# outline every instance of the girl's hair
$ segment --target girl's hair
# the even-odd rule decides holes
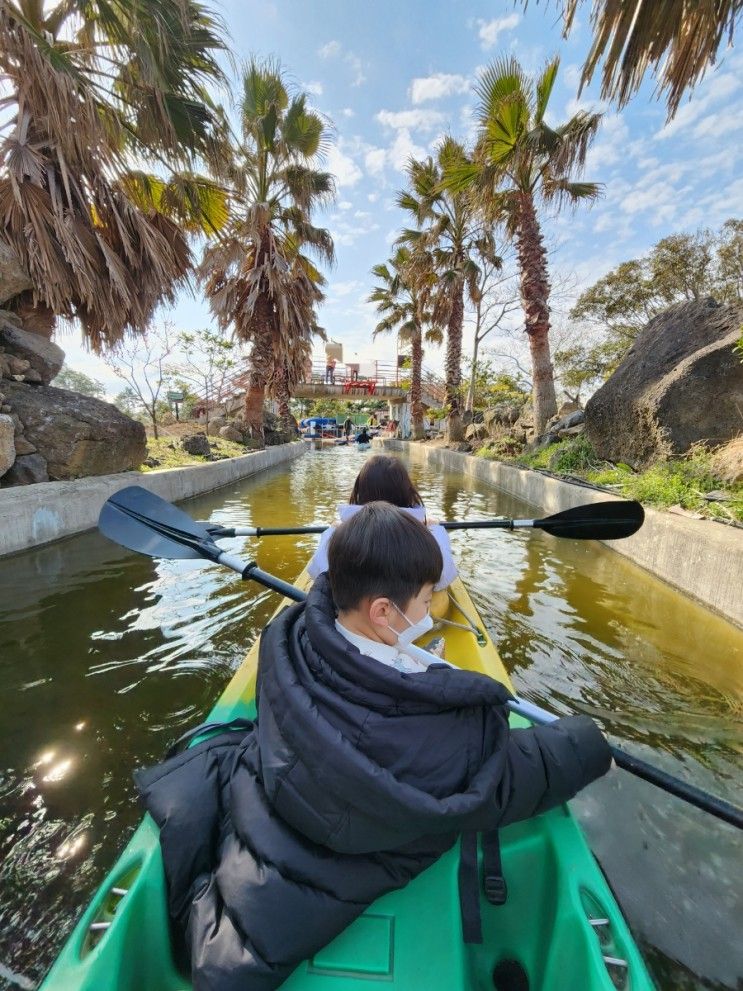
[[[349,501],[352,505],[363,505],[375,501],[383,501],[402,508],[409,508],[423,506],[423,502],[405,467],[401,461],[391,456],[377,455],[368,460],[355,480]]]

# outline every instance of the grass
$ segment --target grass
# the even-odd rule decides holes
[[[559,475],[575,476],[597,485],[608,487],[624,497],[638,500],[646,505],[664,509],[675,506],[713,518],[743,522],[743,483],[728,485],[715,475],[712,466],[712,452],[702,446],[695,447],[687,456],[660,461],[644,471],[636,472],[628,465],[604,462],[596,453],[584,435],[578,435],[533,452],[523,452],[507,458],[495,452],[491,447],[482,448],[483,456],[493,458],[524,467],[547,470]],[[724,502],[708,502],[703,495],[717,490],[723,490],[729,498]]]
[[[170,468],[184,467],[190,465],[207,463],[208,459],[204,456],[188,454],[182,447],[178,436],[162,436],[156,440],[148,436],[147,457],[156,459],[161,463],[153,468],[142,464],[139,470],[147,472]],[[217,437],[209,439],[213,455],[232,458],[247,453],[246,446]]]

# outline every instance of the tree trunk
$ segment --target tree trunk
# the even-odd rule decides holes
[[[454,288],[454,297],[447,332],[447,349],[445,365],[445,401],[447,408],[447,442],[458,442],[464,440],[464,429],[461,416],[460,403],[462,332],[464,313],[464,281],[459,279]]]
[[[256,304],[256,327],[250,357],[251,370],[249,378],[249,386],[245,397],[244,418],[252,439],[258,442],[262,448],[265,444],[263,408],[266,386],[271,374],[274,359],[273,348],[273,306],[266,287],[262,287],[261,292]]]
[[[160,439],[159,438],[156,409],[154,403],[149,411],[153,429],[153,434],[155,440]]]
[[[478,334],[478,328],[476,327],[473,347],[471,371],[467,397],[465,407],[465,411],[470,412],[474,411],[474,401],[476,385],[477,362],[480,340]]]
[[[534,420],[535,434],[539,436],[544,433],[547,421],[557,412],[553,368],[551,360],[549,338],[550,323],[549,300],[549,285],[546,253],[531,194],[523,193],[519,197],[519,212],[516,242],[520,273],[520,291],[525,320],[525,330],[528,338],[532,364]]]
[[[286,362],[284,360],[276,372],[274,380],[274,393],[278,408],[278,414],[283,431],[292,435],[295,433],[295,423],[290,408],[290,401],[291,395],[289,385],[289,373]]]
[[[416,325],[416,329],[411,336],[411,347],[412,361],[410,397],[413,440],[421,440],[424,436],[423,418],[424,414],[421,398],[422,345],[422,337],[420,325]]]

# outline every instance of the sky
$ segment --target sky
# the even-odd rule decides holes
[[[670,124],[650,78],[624,111],[599,103],[595,84],[577,98],[579,72],[590,43],[589,4],[584,5],[569,39],[563,40],[555,3],[530,2],[526,11],[511,2],[392,0],[225,0],[219,5],[238,65],[252,55],[280,59],[290,85],[310,93],[312,105],[332,121],[331,141],[323,166],[336,176],[337,200],[316,219],[332,231],[338,260],[328,277],[327,297],[319,316],[330,337],[344,344],[344,361],[395,360],[395,337],[371,339],[377,316],[366,300],[373,283],[370,268],[388,258],[405,219],[395,202],[409,157],[429,156],[446,133],[470,143],[476,132],[475,116],[477,74],[495,58],[513,54],[528,73],[536,73],[556,53],[562,60],[547,118],[558,125],[580,108],[604,112],[601,128],[588,157],[584,178],[604,184],[602,198],[594,205],[556,215],[541,213],[554,283],[562,287],[559,308],[563,324],[572,298],[621,261],[641,255],[666,234],[719,226],[726,218],[743,213],[743,53],[731,48],[698,86]],[[85,351],[74,328],[58,337],[69,366],[98,378],[114,396],[123,386],[100,361]],[[183,291],[176,307],[159,313],[185,331],[214,326],[207,304],[197,295]],[[443,349],[428,348],[423,363],[438,372],[443,367]],[[472,330],[465,326],[465,351],[471,347]],[[520,314],[512,316],[512,331],[518,334]],[[231,98],[240,97],[236,83]]]

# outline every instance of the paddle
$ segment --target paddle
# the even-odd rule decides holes
[[[295,601],[303,601],[307,596],[301,590],[262,570],[253,562],[246,563],[240,559],[224,552],[217,546],[207,525],[195,522],[186,514],[159,497],[138,486],[131,486],[116,493],[104,504],[99,517],[99,529],[108,538],[132,550],[155,557],[182,559],[203,558],[230,567],[246,580],[251,579]],[[612,745],[611,753],[618,766],[730,824],[743,829],[743,809],[687,783]],[[514,698],[506,704],[511,711],[537,723],[548,723],[559,717],[525,700]],[[413,645],[413,651],[425,658],[427,663],[440,662],[439,658]]]
[[[615,500],[583,505],[540,519],[500,519],[445,522],[441,524],[445,530],[478,529],[513,529],[530,528],[539,529],[558,537],[601,540],[622,539],[631,536],[643,525],[644,511],[640,502]],[[213,524],[204,524],[213,538],[241,536],[257,537],[283,535],[318,534],[328,529],[328,525],[316,525],[301,527],[224,527]]]

